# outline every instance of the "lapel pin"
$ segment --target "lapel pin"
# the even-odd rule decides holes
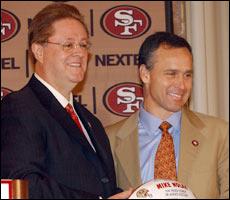
[[[199,145],[199,142],[197,140],[193,140],[192,143],[194,147],[195,145],[195,147]]]

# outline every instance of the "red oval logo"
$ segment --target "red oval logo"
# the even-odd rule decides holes
[[[143,96],[142,87],[140,84],[128,82],[123,83],[117,84],[109,88],[105,93],[103,97],[103,102],[105,106],[108,110],[114,114],[121,116],[127,117],[134,113],[139,109],[140,105],[140,104],[143,100]]]
[[[101,26],[106,33],[114,37],[122,39],[131,39],[139,37],[149,30],[149,29],[151,25],[151,19],[147,13],[143,10],[137,7],[125,5],[120,5],[122,6],[117,6],[110,9],[104,13],[101,19]]]
[[[19,32],[20,28],[20,22],[18,18],[12,13],[6,10],[2,9],[1,10],[1,42],[4,42],[11,39],[12,38]]]
[[[7,88],[1,87],[1,100],[7,95],[13,91]]]

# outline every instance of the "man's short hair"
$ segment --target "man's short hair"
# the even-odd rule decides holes
[[[153,54],[160,46],[164,45],[170,48],[187,48],[192,55],[192,49],[189,43],[183,38],[177,35],[167,32],[157,32],[147,37],[141,46],[139,52],[139,66],[143,64],[145,64],[147,69],[149,69],[149,70],[153,68],[153,63],[151,62]]]
[[[46,42],[47,42],[48,38],[54,33],[54,30],[52,26],[54,22],[55,22],[62,19],[70,18],[75,19],[82,23],[82,24],[85,28],[88,34],[88,30],[83,18],[83,17],[77,8],[71,5],[58,2],[60,3],[53,3],[49,5],[44,8],[39,12],[36,15],[33,19],[29,27],[28,43],[29,47],[30,55],[32,56],[32,60],[35,64],[35,59],[31,50],[31,45],[34,43],[42,44]]]

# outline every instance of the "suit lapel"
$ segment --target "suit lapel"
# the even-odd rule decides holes
[[[107,168],[105,169],[109,169],[109,163],[108,153],[105,149],[102,143],[102,141],[98,136],[99,134],[95,132],[98,131],[104,131],[99,129],[98,128],[93,121],[84,114],[84,110],[82,108],[78,103],[74,102],[74,106],[85,128],[86,129],[89,136],[96,150],[97,154],[101,159],[102,162],[107,165]]]
[[[202,130],[204,126],[202,122],[200,120],[194,113],[190,111],[185,108],[185,109],[182,110],[182,119],[180,145],[180,154],[178,172],[178,180],[186,185],[189,181],[189,173],[190,175],[193,167],[193,163],[194,163],[199,152],[202,147],[203,142],[204,138],[201,131]]]
[[[62,126],[65,131],[79,143],[86,148],[92,151],[93,151],[91,147],[82,134],[69,115],[58,101],[50,91],[39,81],[33,75],[29,83],[29,87],[33,90],[39,100],[43,106],[50,114],[56,121],[56,122]]]
[[[119,142],[118,143],[115,150],[115,154],[119,163],[121,164],[121,166],[125,173],[127,178],[129,181],[132,187],[135,187],[141,184],[140,166],[139,159],[139,154],[138,133],[138,128],[137,128],[139,112],[136,112],[136,113],[126,120],[122,127],[117,134],[117,139],[115,140]]]

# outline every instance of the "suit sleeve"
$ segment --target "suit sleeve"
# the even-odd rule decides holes
[[[46,139],[43,127],[37,122],[37,117],[27,110],[22,110],[19,106],[15,106],[15,103],[9,103],[3,102],[1,112],[1,178],[18,179],[27,179],[29,182],[29,198],[54,198],[52,199],[60,198],[64,199],[77,198],[94,199],[99,197],[86,191],[79,191],[68,187],[58,182],[47,174],[45,165],[47,161],[46,150]]]

